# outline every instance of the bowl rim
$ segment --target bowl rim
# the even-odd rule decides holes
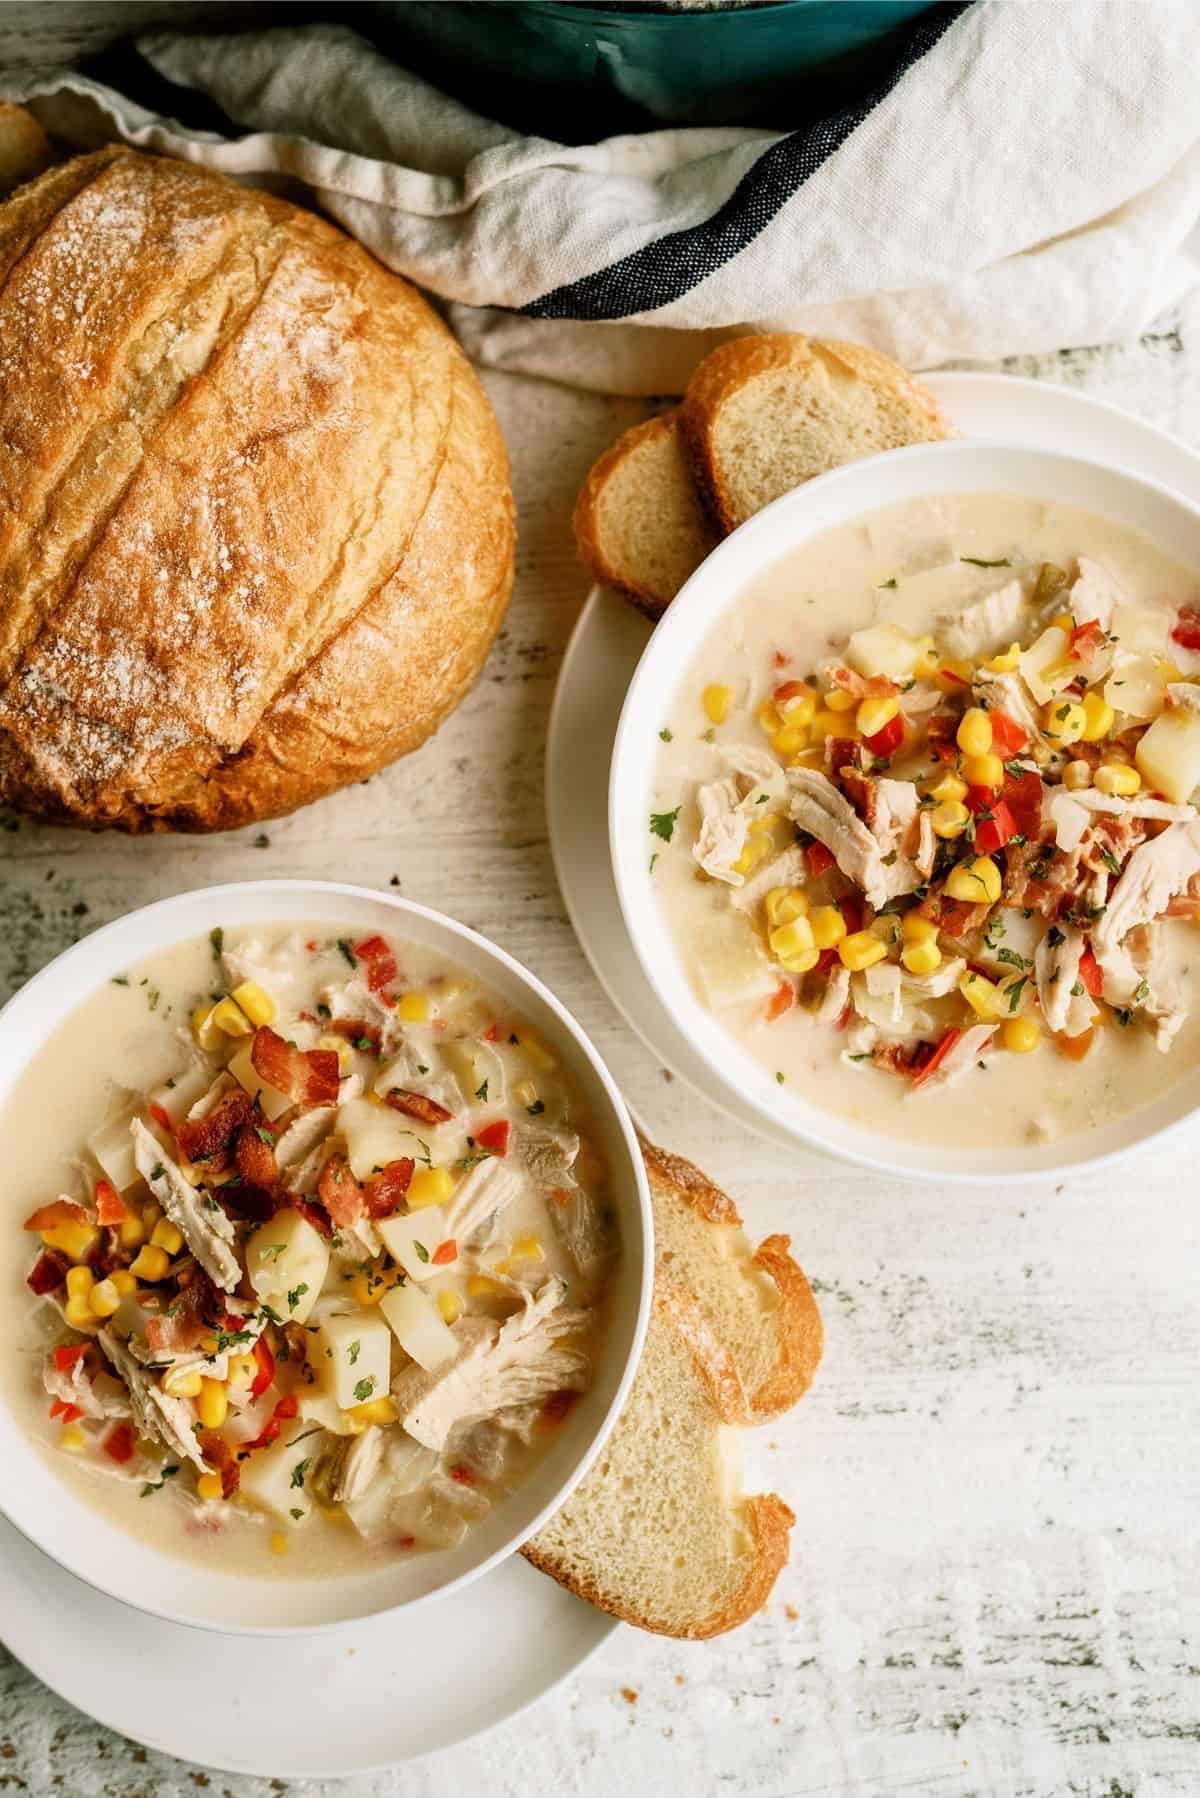
[[[693,657],[752,582],[815,536],[919,495],[881,496],[804,528],[787,528],[793,513],[803,515],[833,489],[850,488],[902,463],[906,468],[982,457],[1019,457],[1061,464],[1139,488],[1200,525],[1200,505],[1170,485],[1141,474],[1121,462],[1103,461],[1052,448],[996,438],[967,437],[902,447],[836,467],[779,496],[720,541],[689,577],[649,637],[624,698],[613,744],[608,791],[609,855],[621,913],[643,975],[677,1027],[686,1032],[715,1082],[775,1128],[782,1126],[799,1148],[825,1152],[840,1161],[890,1178],[934,1179],[950,1187],[981,1187],[999,1179],[1024,1185],[1106,1169],[1153,1142],[1156,1146],[1187,1128],[1200,1114],[1200,1099],[1179,1115],[1097,1154],[1057,1158],[1033,1167],[944,1168],[928,1165],[930,1145],[872,1131],[830,1111],[826,1130],[802,1124],[735,1079],[737,1065],[723,1061],[710,1046],[710,1035],[736,1047],[736,1038],[701,1004],[684,980],[669,987],[641,926],[653,909],[649,894],[637,890],[634,862],[621,828],[627,788],[636,780],[639,749],[643,768],[653,767],[654,751],[646,757],[645,726],[637,715],[656,676],[659,693],[674,694]],[[754,562],[729,578],[729,594],[698,629],[687,615],[689,594],[709,589],[730,561],[736,565],[752,546]],[[1018,498],[1035,496],[1019,483],[965,486],[959,491],[1004,492]],[[838,1139],[847,1126],[873,1141],[870,1148]],[[1051,1151],[1086,1138],[1080,1131],[1048,1146]],[[887,1152],[891,1143],[909,1152],[904,1162]]]
[[[45,1539],[11,1508],[0,1478],[0,1514],[39,1551],[82,1582],[118,1602],[171,1623],[218,1633],[266,1637],[324,1634],[387,1615],[414,1611],[474,1582],[519,1551],[569,1499],[599,1457],[624,1408],[641,1360],[651,1309],[655,1262],[654,1222],[648,1179],[634,1124],[619,1086],[582,1025],[541,979],[490,938],[436,909],[385,890],[320,879],[270,877],[190,888],[121,914],[83,937],[46,963],[0,1007],[0,1046],[11,1023],[11,1014],[33,1003],[40,989],[67,965],[85,969],[96,956],[96,948],[143,918],[163,919],[201,904],[215,908],[229,895],[316,894],[393,910],[400,920],[410,916],[469,945],[541,1001],[593,1073],[628,1155],[634,1205],[640,1224],[640,1244],[623,1243],[622,1260],[637,1251],[635,1316],[624,1362],[606,1410],[564,1477],[530,1521],[509,1532],[501,1544],[479,1562],[428,1591],[318,1622],[264,1624],[218,1621],[120,1590],[71,1552],[71,1546]],[[35,1054],[99,987],[100,981],[85,978],[72,1005],[56,1012],[53,1024],[38,1040]],[[186,927],[156,946],[161,950],[189,939]],[[317,1579],[292,1582],[319,1590],[328,1582]],[[28,1066],[29,1056],[18,1058],[17,1080]],[[13,1088],[10,1082],[0,1099],[6,1102]]]

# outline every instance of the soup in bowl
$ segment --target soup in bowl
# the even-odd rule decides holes
[[[609,1078],[569,1019],[530,977],[479,938],[417,907],[344,888],[265,882],[171,900],[97,934],[32,982],[0,1019],[6,1176],[3,1347],[4,1508],[43,1548],[117,1596],[225,1627],[314,1626],[442,1591],[518,1544],[582,1473],[615,1415],[645,1321],[645,1186],[629,1124]]]
[[[1058,1170],[1128,1146],[1193,1110],[1200,1074],[1200,518],[1184,500],[1121,473],[1060,456],[964,442],[898,452],[830,474],[776,503],[717,549],[675,602],[640,663],[617,733],[611,796],[612,848],[622,907],[647,974],[720,1080],[801,1138],[887,1166],[970,1177]]]

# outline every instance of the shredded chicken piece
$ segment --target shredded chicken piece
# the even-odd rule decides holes
[[[1022,581],[1013,578],[992,592],[964,608],[957,616],[943,621],[941,625],[942,639],[953,656],[973,657],[1005,648],[1020,635],[1026,601]]]
[[[1093,787],[1071,791],[1064,788],[1055,789],[1048,795],[1045,806],[1046,815],[1053,825],[1058,846],[1068,851],[1078,847],[1094,814],[1172,822],[1188,822],[1197,816],[1195,806],[1174,804],[1140,794],[1129,799],[1106,794]]]
[[[976,670],[973,683],[973,697],[991,709],[1002,711],[1023,731],[1032,743],[1038,740],[1041,729],[1040,719],[1029,691],[1020,673],[1015,671],[999,673],[980,668]]]
[[[127,1391],[116,1381],[101,1373],[94,1375],[82,1358],[76,1359],[68,1369],[59,1369],[52,1353],[47,1356],[42,1369],[43,1385],[49,1396],[78,1407],[84,1414],[93,1419],[121,1418],[130,1416],[131,1406]]]
[[[723,778],[700,787],[696,796],[701,815],[701,826],[693,847],[693,854],[700,867],[713,878],[739,888],[744,882],[734,865],[742,854],[751,822],[770,801],[781,798],[785,789],[783,771],[773,756],[753,745],[730,745],[718,753],[727,772]]]
[[[911,891],[921,882],[916,867],[896,851],[884,850],[847,799],[825,775],[817,770],[797,768],[787,771],[792,790],[791,815],[797,824],[827,847],[843,873],[858,886],[875,909],[881,909],[892,898]],[[887,782],[887,786],[904,786],[910,783]],[[916,807],[916,789],[909,786]],[[888,830],[893,829],[894,819],[889,816]],[[894,855],[892,862],[885,861],[886,855]]]
[[[778,887],[790,887],[803,884],[808,874],[804,852],[798,845],[785,849],[751,877],[745,879],[741,888],[732,892],[732,902],[739,911],[751,916],[755,914],[768,892]]]
[[[839,962],[830,972],[824,995],[816,1015],[820,1023],[837,1023],[842,1017],[850,1000],[850,971]]]
[[[495,1214],[501,1211],[518,1197],[523,1187],[522,1175],[504,1159],[488,1158],[469,1170],[448,1202],[444,1213],[446,1235],[462,1243],[468,1240]]]
[[[1062,930],[1053,927],[1043,937],[1034,954],[1035,980],[1046,1026],[1052,1033],[1078,1036],[1090,1027],[1095,1018],[1095,1006],[1080,979],[1080,961],[1087,943],[1083,932],[1073,926]],[[1052,932],[1057,939],[1051,942]]]
[[[1103,977],[1103,991],[1106,1002],[1121,1009],[1140,1003],[1151,1017],[1170,1013],[1174,1008],[1136,964],[1125,941],[1132,931],[1164,914],[1173,897],[1186,891],[1191,880],[1200,870],[1200,821],[1193,816],[1191,823],[1174,822],[1157,837],[1137,847],[1111,890],[1106,908],[1092,930],[1092,948]]]
[[[188,1401],[166,1395],[109,1328],[102,1328],[98,1333],[97,1340],[108,1361],[128,1389],[134,1419],[141,1434],[164,1445],[170,1452],[190,1462],[201,1471],[207,1471],[207,1466],[193,1429],[194,1413]]]
[[[1066,607],[1079,625],[1096,620],[1107,633],[1111,625],[1114,606],[1122,604],[1123,594],[1113,578],[1101,565],[1086,557],[1080,556],[1077,563],[1078,575],[1071,588]]]
[[[135,1164],[168,1218],[180,1230],[192,1254],[217,1286],[232,1293],[241,1279],[241,1265],[231,1246],[235,1239],[234,1225],[213,1199],[206,1204],[162,1146],[137,1117],[132,1122]]]
[[[385,1443],[384,1432],[377,1425],[368,1425],[361,1435],[341,1438],[332,1453],[329,1480],[329,1495],[333,1503],[346,1503],[360,1499],[374,1480],[382,1465]]]

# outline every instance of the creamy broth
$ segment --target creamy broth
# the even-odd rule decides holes
[[[415,945],[303,925],[185,942],[152,957],[86,1000],[30,1062],[2,1119],[7,1162],[0,1345],[7,1400],[60,1475],[145,1542],[256,1575],[336,1575],[400,1554],[451,1546],[527,1476],[589,1379],[604,1324],[610,1270],[619,1247],[606,1176],[579,1093],[545,1044],[478,980]],[[175,1397],[131,1406],[128,1381]],[[63,1198],[68,1210],[29,1230],[28,1219]],[[195,1209],[166,1183],[182,1169]],[[178,1432],[195,1436],[198,1456],[181,1454]],[[213,1010],[236,992],[235,1012]]]
[[[743,595],[696,657],[662,720],[648,849],[658,896],[694,992],[740,1046],[783,1085],[830,1112],[913,1141],[987,1147],[1066,1137],[1143,1105],[1196,1066],[1200,1045],[1196,997],[1200,832],[1191,803],[1200,766],[1198,579],[1138,534],[1079,508],[1014,497],[972,494],[898,505],[814,539],[780,562]],[[1108,831],[1133,833],[1132,853],[1169,830],[1178,838],[1179,878],[1158,883],[1181,916],[1103,946],[1132,849]],[[828,856],[811,824],[829,797],[850,807],[849,835],[875,837],[897,873],[915,857],[937,870],[902,881],[875,865],[877,904],[866,902],[849,853]],[[974,929],[962,929],[966,912],[944,904],[949,856],[977,867],[973,837],[990,823],[998,905],[982,890]],[[995,720],[999,787],[972,787],[956,734],[967,708]],[[956,928],[926,930],[942,969],[960,970],[983,1009],[917,958],[923,976],[909,975],[906,913],[940,908]],[[968,837],[933,837],[934,789],[950,775]],[[833,935],[856,936],[855,926],[884,940],[878,971],[847,966]],[[867,744],[856,723],[863,700],[892,696],[900,714]],[[1138,792],[1111,812],[1087,811],[1114,765]],[[1050,990],[1061,964],[1038,946],[1051,928],[1066,935],[1072,990]],[[917,810],[889,832],[878,802],[905,796],[887,783],[909,782]],[[1096,869],[1070,879],[1072,823]],[[1123,981],[1117,965],[1133,944],[1148,978]],[[1122,822],[1117,811],[1150,799],[1161,815]],[[1020,868],[1066,882],[1070,896],[1018,876]],[[1012,733],[999,713],[1025,706],[1028,728]],[[1008,841],[1002,797],[1022,813]],[[835,1013],[831,983],[832,973],[849,989]],[[938,1044],[946,1045],[939,1066],[918,1080]],[[934,751],[934,733],[950,732],[943,760]],[[797,915],[799,932],[772,937]],[[1095,735],[1111,701],[1112,727]],[[1046,820],[1062,805],[1063,830]],[[1071,736],[1086,716],[1088,740]]]

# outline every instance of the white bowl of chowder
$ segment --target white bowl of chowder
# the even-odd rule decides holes
[[[623,913],[646,976],[723,1088],[803,1142],[887,1171],[968,1180],[1041,1175],[1093,1164],[1182,1122],[1200,1103],[1200,513],[1180,496],[1122,471],[1061,455],[983,442],[954,442],[898,451],[840,469],[780,499],[722,543],[692,578],[655,631],[631,684],[613,751],[610,844]]]
[[[196,1625],[243,1631],[311,1630],[431,1598],[477,1576],[516,1549],[572,1490],[606,1440],[633,1375],[645,1328],[652,1273],[649,1203],[641,1157],[619,1091],[577,1025],[544,987],[502,951],[451,920],[402,900],[339,884],[266,881],[182,894],[100,929],[43,970],[0,1012],[0,1113],[6,1157],[0,1346],[0,1507],[18,1528],[72,1572],[131,1605]]]

